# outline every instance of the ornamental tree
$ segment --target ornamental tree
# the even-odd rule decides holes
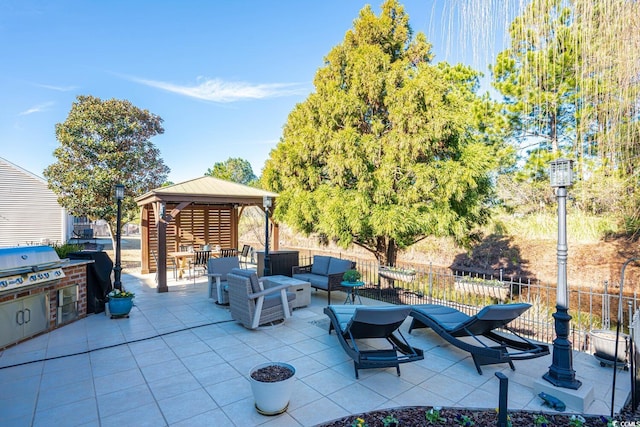
[[[213,167],[208,169],[205,175],[246,185],[254,185],[257,179],[257,178],[253,172],[250,162],[241,158],[230,158],[223,162],[216,162]]]
[[[323,234],[344,246],[355,244],[373,253],[382,264],[395,265],[398,249],[403,249],[430,235],[449,236],[464,244],[471,241],[474,227],[487,218],[486,205],[491,194],[490,172],[498,165],[500,155],[499,138],[487,137],[490,130],[499,128],[491,101],[477,95],[478,73],[462,65],[432,64],[431,46],[422,32],[413,37],[408,18],[398,1],[388,0],[383,4],[380,16],[376,16],[368,5],[363,9],[342,42],[330,51],[314,79],[315,91],[289,114],[280,142],[270,155],[262,174],[262,186],[279,193],[274,217],[301,232]]]
[[[125,185],[125,198],[122,203],[123,223],[134,218],[138,211],[134,197],[162,185],[170,170],[163,162],[159,151],[150,140],[154,136],[163,133],[162,119],[158,116],[134,106],[129,101],[113,99],[104,101],[92,96],[78,96],[65,122],[56,124],[56,137],[60,144],[53,152],[58,161],[47,167],[44,172],[49,188],[58,195],[58,202],[74,216],[85,216],[92,220],[103,219],[107,221],[113,236],[115,230],[117,210],[114,192],[115,185],[121,183]]]

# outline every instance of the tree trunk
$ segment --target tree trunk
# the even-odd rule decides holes
[[[397,246],[394,239],[387,239],[383,237],[379,237],[377,241],[377,245],[375,254],[380,266],[395,266],[397,258]],[[379,277],[380,285],[386,287],[392,287],[395,280],[384,277]]]
[[[394,239],[388,239],[384,237],[378,237],[376,247],[374,254],[380,265],[385,266],[395,266],[397,259],[397,246]]]
[[[107,221],[107,225],[110,235],[112,244],[112,248],[115,256],[116,244],[115,239],[115,235],[113,231],[116,227],[112,225],[110,221]]]
[[[391,266],[395,266],[397,259],[397,246],[394,239],[389,239],[387,243],[386,257],[387,259],[387,265]]]

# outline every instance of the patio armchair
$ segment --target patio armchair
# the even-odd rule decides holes
[[[262,325],[287,319],[291,316],[290,304],[296,297],[295,293],[286,291],[290,285],[284,284],[264,288],[262,282],[258,280],[257,273],[252,270],[234,269],[227,275],[230,311],[233,319],[239,322],[248,329],[255,329]]]
[[[238,257],[227,257],[223,258],[210,258],[208,261],[207,269],[209,297],[215,299],[218,304],[225,305],[229,305],[228,286],[227,275],[235,268],[240,268]]]

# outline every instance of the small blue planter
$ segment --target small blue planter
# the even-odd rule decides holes
[[[111,318],[118,317],[128,317],[133,305],[133,296],[128,298],[110,298],[108,302]]]

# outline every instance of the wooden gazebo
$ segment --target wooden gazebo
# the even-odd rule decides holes
[[[168,292],[166,270],[167,253],[177,251],[181,245],[190,244],[197,250],[205,245],[238,248],[238,223],[244,209],[249,206],[262,206],[265,195],[275,200],[278,194],[208,176],[205,176],[177,184],[154,189],[135,199],[141,209],[141,273],[146,274],[158,270],[158,292]],[[273,249],[278,250],[277,226],[273,228]]]

